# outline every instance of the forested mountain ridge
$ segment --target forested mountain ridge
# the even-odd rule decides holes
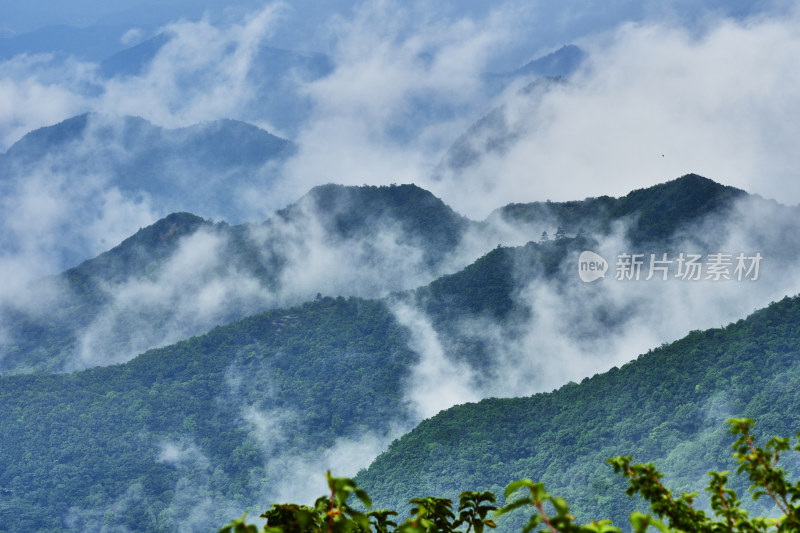
[[[115,248],[56,277],[29,285],[26,300],[48,302],[46,306],[6,305],[0,364],[3,372],[58,371],[123,361],[149,348],[167,344],[268,308],[291,305],[313,298],[316,293],[373,298],[434,283],[417,291],[413,304],[422,305],[438,325],[445,317],[458,318],[466,314],[499,317],[512,309],[514,297],[534,279],[546,279],[554,289],[576,278],[566,264],[582,249],[595,249],[604,237],[622,228],[633,246],[672,251],[694,224],[732,216],[741,201],[748,201],[775,217],[770,237],[762,239],[762,252],[791,263],[800,246],[790,228],[796,209],[776,205],[692,174],[661,185],[636,191],[621,198],[599,197],[581,201],[512,204],[493,213],[485,222],[474,222],[456,213],[440,199],[414,185],[367,187],[319,186],[263,223],[233,226],[223,223],[213,224],[189,213],[171,215],[131,237]],[[496,250],[470,267],[464,268],[491,249],[494,242],[537,241],[544,230],[555,238],[548,243]],[[213,299],[207,312],[188,316],[181,310],[204,305],[196,300],[208,290],[222,291],[226,300]],[[706,240],[697,247],[712,252],[728,231],[719,225],[715,231],[694,231]],[[337,268],[324,270],[308,269],[313,260],[335,263]],[[558,228],[564,245],[553,248]]]
[[[635,222],[627,228],[626,235],[634,245],[663,244],[666,239],[682,237],[679,232],[710,213],[729,213],[737,201],[748,196],[744,190],[719,184],[707,178],[694,174],[688,174],[679,178],[647,188],[635,190],[620,198],[604,196],[579,201],[557,202],[537,202],[506,205],[490,214],[489,221],[496,217],[513,224],[520,225],[551,219],[567,233],[573,234],[591,232],[608,233],[615,222],[633,218]]]
[[[175,213],[138,232],[112,249],[61,274],[29,284],[24,297],[32,302],[43,301],[49,302],[47,308],[19,306],[7,301],[1,306],[7,338],[1,347],[3,355],[1,364],[4,371],[13,373],[35,371],[63,371],[65,362],[74,357],[82,330],[87,327],[115,302],[110,287],[128,282],[143,275],[154,275],[178,248],[182,239],[192,235],[202,228],[213,228],[213,225],[199,217],[186,213]]]
[[[760,530],[783,514],[800,531],[800,481],[794,516],[765,497],[750,502],[746,472],[732,473],[730,424],[764,444],[768,437],[800,434],[800,199],[795,142],[800,135],[797,53],[800,48],[800,10],[787,1],[719,0],[657,2],[317,0],[80,0],[73,2],[0,0],[0,445],[0,533],[276,532],[313,533],[431,529],[478,533],[568,529],[622,531],[689,529],[703,520],[643,524],[648,506],[626,496],[628,457],[643,463],[674,492],[688,491],[698,511],[743,516],[729,491],[703,491],[710,469],[740,494]],[[792,481],[800,480],[800,453],[786,453],[778,463]],[[527,489],[543,520],[522,525],[535,509],[509,500]],[[448,524],[448,498],[462,501]],[[737,529],[721,519],[705,529]],[[435,523],[425,518],[427,506],[438,508]]]
[[[144,271],[152,271],[158,263],[173,253],[181,239],[191,235],[201,228],[207,228],[212,225],[201,217],[188,213],[174,213],[139,231],[110,250],[73,268],[68,270],[63,274],[68,278],[75,276],[109,282],[120,281]]]
[[[4,372],[59,371],[122,361],[113,357],[116,352],[135,354],[152,347],[178,341],[181,337],[199,334],[213,327],[276,306],[296,304],[313,298],[317,292],[378,297],[389,291],[406,290],[434,278],[442,270],[472,222],[459,215],[432,194],[412,185],[389,187],[348,187],[328,185],[312,189],[307,195],[263,223],[234,226],[211,222],[187,213],[175,213],[143,229],[114,248],[55,277],[30,284],[24,297],[31,302],[47,301],[49,305],[29,307],[5,303],[3,324],[7,334],[0,345],[0,367]],[[203,304],[185,299],[206,290],[224,290],[228,300],[218,300],[207,316],[192,314],[191,307]],[[315,254],[341,258],[340,264],[315,278],[307,275],[308,261]]]
[[[422,249],[427,263],[437,263],[458,246],[466,231],[475,223],[456,212],[433,194],[413,184],[409,184],[386,187],[365,186],[359,187],[345,187],[338,185],[329,184],[315,187],[296,203],[276,213],[276,218],[292,223],[308,209],[316,214],[328,238],[340,241],[364,237],[392,221],[399,225],[397,236],[401,243],[410,243]]]
[[[323,297],[295,308],[265,312],[166,348],[150,351],[127,363],[69,374],[0,377],[0,424],[6,437],[0,456],[0,487],[5,489],[0,511],[11,532],[47,527],[59,530],[83,530],[115,525],[142,531],[171,531],[177,522],[205,528],[221,524],[247,507],[279,498],[275,488],[294,476],[340,439],[389,434],[393,426],[414,420],[405,394],[421,354],[409,348],[413,331],[399,323],[389,302]],[[427,421],[398,441],[358,478],[379,505],[402,506],[405,496],[482,487],[497,490],[511,479],[527,476],[541,478],[588,516],[625,516],[632,504],[603,460],[608,454],[633,453],[642,460],[667,458],[658,463],[678,488],[691,488],[701,471],[725,467],[729,450],[720,419],[736,413],[757,418],[763,433],[784,433],[796,421],[800,398],[792,384],[798,368],[800,299],[788,298],[726,328],[699,332],[643,355],[636,361],[553,393],[512,400],[488,400],[451,409]],[[211,507],[196,508],[202,501],[216,502]]]
[[[181,240],[203,228],[213,227],[209,222],[188,213],[176,213],[138,232],[114,248],[59,275],[31,283],[26,287],[24,299],[28,302],[21,305],[10,302],[0,303],[0,314],[6,336],[0,347],[0,366],[5,374],[35,371],[63,371],[65,362],[74,357],[77,350],[81,331],[87,327],[114,303],[109,287],[126,282],[143,274],[156,272],[177,249]]]
[[[641,330],[669,324],[674,313],[691,313],[695,321],[708,319],[702,307],[727,293],[738,292],[739,302],[726,304],[739,311],[725,316],[724,321],[733,320],[770,301],[758,298],[759,293],[779,298],[798,289],[793,274],[800,244],[791,233],[799,209],[778,205],[696,175],[687,176],[619,198],[591,198],[578,202],[548,202],[513,204],[495,212],[483,223],[488,226],[508,224],[540,239],[522,246],[498,247],[458,272],[443,276],[407,295],[410,305],[423,311],[453,358],[466,360],[483,372],[473,378],[489,382],[501,376],[508,361],[496,356],[511,344],[529,360],[543,359],[539,374],[548,367],[544,353],[579,355],[584,363],[631,349],[629,339],[640,342]],[[738,287],[702,284],[693,287],[680,281],[675,261],[683,254],[745,253],[754,255],[756,251],[763,256],[762,286],[745,284]],[[666,255],[672,268],[666,280],[648,282],[648,293],[636,290],[637,284],[619,283],[615,254],[639,254],[645,265],[638,280],[649,279],[646,263]],[[590,286],[579,280],[576,270],[582,250],[602,251],[609,262],[605,281]],[[685,334],[692,325],[655,341],[659,343]],[[758,223],[772,219],[771,234],[767,236]],[[780,271],[788,275],[783,281],[776,277]],[[654,345],[638,344],[638,351]],[[699,309],[697,314],[687,308],[693,305]],[[706,327],[720,322],[700,322]],[[546,387],[546,377],[537,386]]]
[[[552,493],[565,497],[580,521],[609,518],[623,525],[632,509],[646,507],[624,495],[626,483],[604,462],[607,457],[632,454],[637,461],[652,461],[667,475],[668,485],[678,491],[703,491],[706,470],[732,470],[729,448],[731,440],[722,422],[731,415],[756,418],[759,436],[795,433],[800,425],[800,329],[800,297],[788,297],[723,328],[700,331],[641,355],[637,360],[551,392],[516,399],[485,399],[478,403],[456,406],[422,423],[395,443],[355,479],[369,492],[376,506],[398,506],[419,493],[455,497],[460,490],[492,490],[499,495],[507,482],[523,477],[543,481]],[[737,479],[734,485],[742,494],[747,481]]]
[[[206,530],[226,519],[231,506],[250,506],[254,498],[274,497],[287,473],[284,461],[312,458],[341,437],[357,438],[370,431],[381,436],[408,417],[401,401],[402,383],[415,356],[407,347],[407,333],[398,326],[382,302],[325,298],[293,309],[268,311],[163,349],[150,351],[127,363],[69,374],[7,376],[0,379],[0,423],[4,437],[0,455],[0,522],[6,531],[55,530],[83,531],[122,526],[138,531],[173,531],[190,522]],[[205,498],[218,503],[214,509],[198,510]]]

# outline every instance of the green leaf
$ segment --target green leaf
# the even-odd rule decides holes
[[[494,513],[494,517],[498,517],[503,515],[513,510],[526,505],[533,505],[534,503],[533,498],[521,498],[510,503],[498,509]]]
[[[523,528],[522,533],[528,533],[541,523],[542,519],[541,515],[537,514],[532,515],[530,519],[527,524]]]
[[[630,514],[630,521],[636,533],[643,533],[647,530],[649,526],[653,526],[663,533],[670,533],[670,529],[665,525],[651,516],[635,511]]]
[[[551,498],[551,502],[555,508],[558,514],[563,516],[568,515],[569,511],[569,506],[566,501],[562,497]]]
[[[512,482],[506,487],[505,494],[507,501],[512,494],[519,489],[525,487],[531,488],[534,486],[534,482],[531,480],[526,478]]]

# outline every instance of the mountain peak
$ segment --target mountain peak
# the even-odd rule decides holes
[[[731,208],[736,200],[748,195],[745,191],[718,183],[710,179],[691,173],[661,184],[635,190],[619,198],[604,196],[577,201],[559,202],[535,202],[524,204],[509,204],[495,211],[489,218],[499,216],[509,222],[550,227],[562,227],[569,234],[592,228],[596,231],[609,232],[614,221],[628,219],[633,221],[628,230],[628,237],[635,243],[640,244],[671,238],[679,229],[688,227],[692,223],[712,213],[719,213]]]
[[[315,211],[332,215],[348,213],[356,209],[375,214],[392,214],[397,215],[409,210],[423,209],[446,210],[454,216],[458,216],[440,199],[428,191],[414,184],[369,185],[355,186],[330,183],[313,187],[297,202],[278,212],[279,216],[288,219],[294,218],[300,207],[308,202],[312,203]]]
[[[119,117],[89,112],[75,116],[71,117],[57,123],[39,128],[29,132],[7,150],[7,155],[25,162],[39,161],[45,154],[64,148],[67,144],[82,140],[90,128],[92,121],[97,121],[103,127],[121,127],[126,133],[134,129],[139,131],[149,129],[155,130],[160,129],[142,117],[124,115]]]
[[[738,195],[747,194],[742,190],[734,187],[721,184],[703,176],[694,173],[690,173],[672,180],[645,188],[633,190],[626,197],[643,193],[654,194],[688,194],[694,196],[702,196],[706,197],[723,195],[725,196],[730,195],[734,196]]]
[[[573,44],[567,44],[551,53],[533,60],[511,73],[511,76],[520,76],[531,75],[553,77],[569,76],[577,69],[588,55],[584,50]]]
[[[371,186],[350,186],[327,184],[315,187],[296,203],[276,213],[277,218],[287,221],[298,221],[312,212],[333,238],[348,238],[372,234],[382,229],[393,229],[398,225],[405,239],[427,242],[436,253],[428,260],[435,262],[444,254],[456,246],[470,221],[454,211],[441,200],[430,192],[414,184]]]
[[[140,228],[135,234],[124,240],[121,244],[109,251],[109,253],[118,253],[120,249],[132,246],[153,246],[157,247],[170,246],[179,238],[195,232],[199,227],[211,224],[201,217],[187,212],[178,212],[169,215],[144,228]]]
[[[731,208],[734,201],[748,194],[744,191],[730,186],[726,186],[696,174],[688,174],[674,180],[643,189],[635,190],[616,200],[613,211],[614,215],[621,217],[635,214],[639,217],[636,226],[631,228],[629,235],[635,243],[670,237],[679,227],[685,227],[692,222],[710,214]]]
[[[39,158],[45,153],[61,147],[70,142],[82,140],[92,125],[98,127],[100,132],[98,138],[107,139],[109,135],[119,136],[121,142],[130,150],[136,150],[145,135],[158,135],[162,138],[158,142],[178,145],[210,142],[214,143],[211,148],[217,147],[217,153],[210,160],[215,161],[233,148],[235,155],[227,155],[227,159],[252,156],[251,152],[264,153],[285,150],[291,145],[290,141],[280,138],[257,126],[243,121],[231,119],[222,119],[207,121],[177,128],[165,128],[154,124],[142,117],[131,115],[122,115],[118,116],[95,113],[84,113],[51,125],[39,128],[28,133],[8,149],[7,155]]]
[[[365,201],[379,202],[388,206],[399,206],[419,202],[429,205],[439,204],[444,205],[441,200],[428,191],[414,184],[396,184],[376,186],[374,185],[348,186],[329,183],[314,187],[309,191],[308,196],[314,199],[320,207],[339,198],[345,197],[349,200],[354,199]]]
[[[102,279],[124,279],[137,272],[144,272],[146,264],[142,262],[150,262],[157,258],[165,257],[175,249],[178,240],[195,232],[202,227],[211,226],[211,222],[191,213],[181,212],[171,214],[140,230],[110,250],[67,271],[68,275],[77,273],[88,276],[95,276]]]
[[[33,147],[42,145],[53,146],[60,146],[82,135],[87,127],[91,113],[85,113],[64,120],[58,123],[38,128],[27,133],[7,150],[7,156],[27,154]]]
[[[116,187],[126,200],[137,202],[146,197],[152,211],[161,214],[179,211],[187,211],[236,223],[245,222],[240,218],[250,205],[250,200],[241,194],[243,190],[264,189],[277,177],[277,164],[293,154],[295,146],[291,141],[278,137],[255,125],[238,120],[226,119],[198,123],[179,128],[166,128],[136,116],[96,114],[83,114],[29,133],[10,148],[0,160],[0,174],[5,173],[12,180],[21,181],[42,169],[58,174],[70,189],[85,191],[87,186],[109,188]],[[73,264],[86,255],[76,255],[71,251],[65,254]],[[94,195],[83,191],[87,203],[91,203]],[[95,206],[80,207],[87,211]]]

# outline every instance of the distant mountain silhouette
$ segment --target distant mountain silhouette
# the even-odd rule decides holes
[[[114,117],[91,114],[84,114],[29,133],[11,147],[0,159],[4,182],[6,186],[32,172],[45,169],[67,177],[67,183],[79,188],[85,175],[95,173],[104,177],[108,185],[130,195],[147,195],[155,206],[168,210],[184,210],[237,221],[239,190],[244,187],[268,188],[271,173],[263,171],[266,165],[280,161],[293,153],[293,144],[250,124],[233,120],[219,120],[177,129],[165,129],[138,117]]]

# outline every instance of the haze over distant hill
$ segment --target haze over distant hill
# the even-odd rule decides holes
[[[320,53],[282,49],[261,44],[252,54],[246,79],[253,97],[258,101],[258,109],[254,109],[250,120],[268,123],[284,135],[295,136],[311,112],[310,100],[300,90],[301,86],[323,78],[332,72],[334,65],[330,57]],[[107,79],[122,79],[133,76],[146,76],[149,69],[153,68],[159,53],[170,47],[175,37],[168,31],[156,35],[136,45],[104,58],[99,65],[99,72]],[[202,74],[195,79],[190,77],[182,81],[187,84],[202,84]]]
[[[221,120],[178,129],[164,129],[138,117],[112,117],[84,114],[54,125],[31,132],[9,148],[0,161],[4,174],[3,184],[6,188],[22,177],[40,171],[50,171],[77,180],[74,184],[67,182],[66,187],[79,186],[78,176],[89,174],[101,174],[111,187],[115,187],[125,194],[145,196],[157,205],[179,204],[182,209],[199,212],[209,212],[235,220],[237,201],[236,194],[245,186],[268,186],[269,182],[254,176],[271,161],[278,161],[292,154],[292,143],[249,124],[233,120]]]
[[[251,191],[269,191],[278,165],[293,153],[293,144],[252,125],[232,120],[220,120],[177,129],[162,128],[138,117],[117,117],[85,114],[27,134],[0,157],[0,219],[2,255],[19,255],[29,263],[52,264],[58,272],[108,248],[108,239],[120,239],[157,214],[183,210],[241,223],[242,213],[256,211],[258,199]],[[43,205],[51,206],[42,215]]]

